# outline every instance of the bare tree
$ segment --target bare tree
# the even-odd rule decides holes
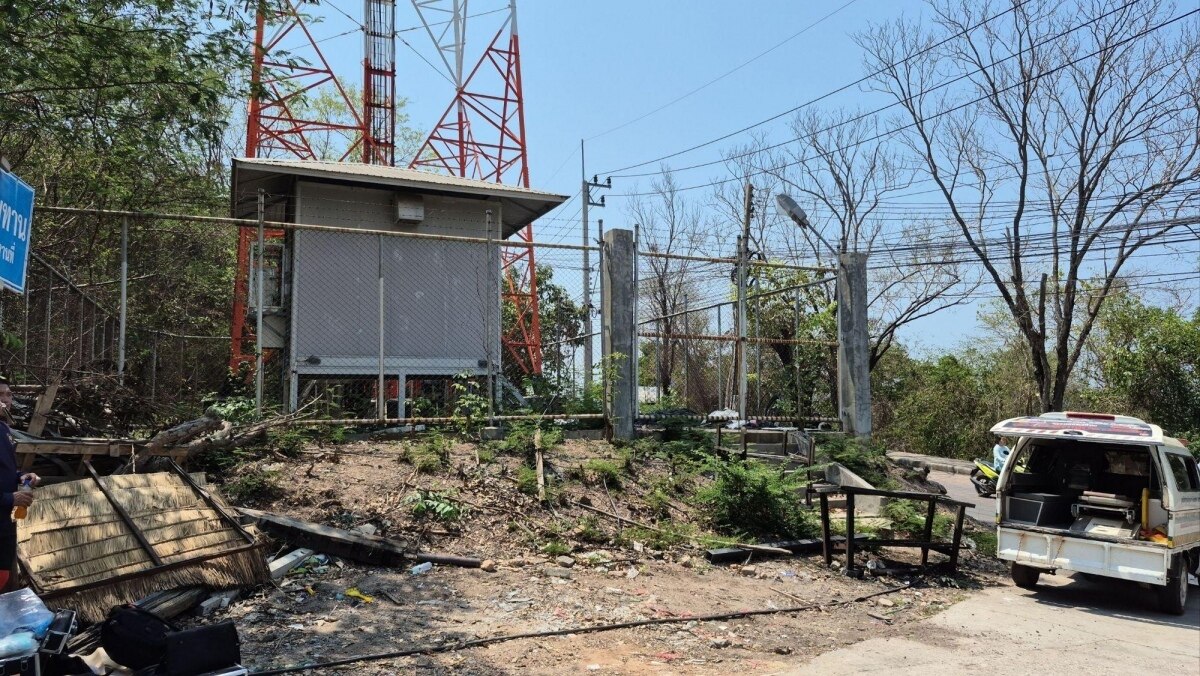
[[[800,196],[812,202],[814,227],[799,231],[805,245],[816,259],[836,263],[828,257],[830,253],[867,252],[871,262],[869,307],[871,338],[870,368],[874,368],[894,342],[898,330],[905,325],[961,303],[976,285],[963,277],[958,263],[928,234],[934,230],[926,218],[886,228],[890,215],[883,208],[893,196],[912,184],[912,171],[880,137],[877,117],[859,112],[839,110],[828,113],[812,111],[798,115],[791,125],[796,141],[785,162],[777,162],[771,171]],[[891,246],[878,246],[885,229],[893,239]],[[822,239],[836,248],[836,252],[827,251]],[[836,237],[825,236],[830,229]]]
[[[656,353],[657,380],[665,393],[671,391],[679,341],[671,337],[681,329],[687,331],[683,317],[671,316],[684,310],[684,294],[688,291],[689,276],[696,266],[696,262],[669,257],[693,253],[704,236],[700,211],[686,200],[669,168],[663,166],[662,173],[651,184],[652,195],[644,195],[634,199],[629,206],[630,217],[641,226],[639,248],[652,254],[639,259],[639,297],[649,301],[641,307],[640,321],[656,317],[662,317],[652,328],[667,337],[660,339],[661,351]]]
[[[1134,254],[1182,227],[1179,216],[1197,205],[1200,138],[1200,52],[1195,15],[1173,22],[1175,8],[1155,3],[1119,3],[1115,0],[1080,0],[1076,2],[935,0],[931,8],[946,40],[905,21],[878,26],[859,37],[870,71],[881,71],[875,88],[894,98],[900,110],[899,137],[934,185],[962,239],[964,255],[978,261],[1002,298],[1029,351],[1043,410],[1061,410],[1069,379],[1105,299]]]

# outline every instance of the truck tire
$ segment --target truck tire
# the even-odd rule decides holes
[[[1184,555],[1177,555],[1173,559],[1168,575],[1167,585],[1157,589],[1159,607],[1162,612],[1174,615],[1183,615],[1185,611],[1188,589],[1187,567]]]
[[[1011,567],[1011,577],[1014,583],[1019,587],[1026,589],[1031,589],[1035,588],[1040,578],[1041,570],[1036,568],[1016,563],[1013,563]]]

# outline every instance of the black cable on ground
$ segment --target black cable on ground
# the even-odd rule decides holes
[[[652,619],[611,624],[572,628],[539,632],[531,632],[483,638],[456,643],[346,658],[327,662],[251,672],[251,676],[273,676],[322,668],[329,668],[362,662],[451,652],[521,639],[592,633],[638,627],[691,622],[720,621],[760,615],[803,612],[857,603],[910,588],[912,583],[902,585],[848,600],[835,600],[825,603],[779,608],[736,611],[703,615]]]

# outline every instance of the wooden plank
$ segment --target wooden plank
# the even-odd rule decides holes
[[[853,576],[854,564],[854,555],[855,535],[854,531],[855,503],[855,491],[848,491],[846,494],[846,557],[845,574],[848,576]]]
[[[926,519],[924,527],[923,538],[925,542],[932,542],[932,538],[937,502],[934,500],[929,500]],[[921,565],[928,565],[929,547],[922,547]]]
[[[84,472],[84,467],[86,463],[90,463],[90,461],[93,457],[93,455],[89,453],[83,455],[80,461],[76,470],[76,474],[82,475]]]
[[[48,414],[52,408],[62,380],[61,372],[46,388],[38,398],[26,433],[36,437],[42,435],[48,420]]]
[[[23,473],[29,471],[33,466],[36,459],[36,454],[32,453],[23,453],[20,468]]]
[[[117,501],[103,482],[90,463],[84,462],[84,466],[115,511],[116,511],[132,534],[143,548],[155,566],[162,566],[163,562],[157,553],[122,505]]]
[[[240,512],[253,518],[260,527],[284,539],[293,546],[304,547],[335,556],[366,564],[397,566],[403,565],[411,558],[402,543],[382,537],[353,532],[346,530],[299,520],[281,515],[240,507]]]
[[[823,549],[823,554],[824,562],[827,567],[832,564],[832,549],[829,504],[828,494],[823,492],[819,494]]]
[[[954,573],[957,569],[962,533],[966,507],[959,504],[956,516],[956,521],[952,538],[951,550],[949,554],[950,559],[949,564],[950,570]]]

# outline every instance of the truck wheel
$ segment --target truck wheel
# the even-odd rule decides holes
[[[1186,564],[1183,556],[1175,556],[1169,571],[1167,584],[1163,587],[1157,588],[1160,611],[1175,615],[1184,615],[1187,600],[1188,586]]]
[[[1019,587],[1026,589],[1034,589],[1039,580],[1041,572],[1040,569],[1016,563],[1013,563],[1011,567],[1011,577],[1014,583]]]

